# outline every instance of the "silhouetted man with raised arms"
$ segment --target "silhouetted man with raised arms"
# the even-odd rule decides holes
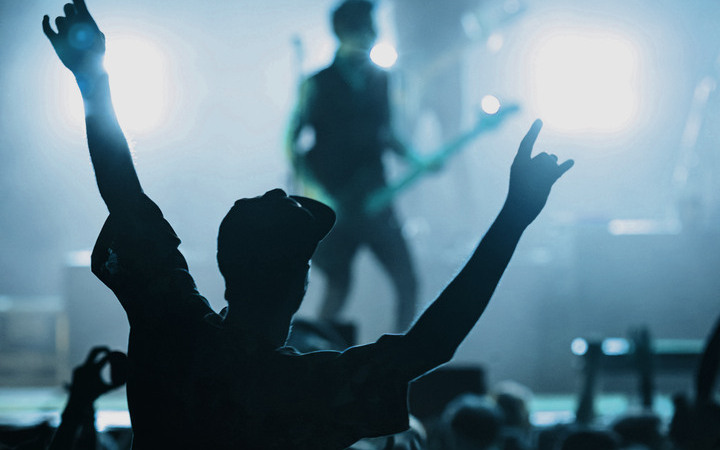
[[[180,242],[158,207],[143,193],[111,102],[107,73],[103,70],[104,38],[82,0],[64,6],[65,17],[56,18],[57,33],[45,16],[42,27],[63,63],[74,73],[84,99],[88,144],[100,193],[110,212],[93,251],[92,271],[114,291],[127,313],[130,324],[127,392],[136,448],[342,449],[361,438],[399,432],[408,426],[406,398],[408,381],[450,360],[487,305],[524,229],[531,223],[544,206],[553,183],[573,164],[570,160],[558,166],[556,157],[543,153],[531,158],[531,150],[542,124],[537,121],[523,140],[511,170],[509,191],[505,206],[463,269],[405,335],[385,335],[375,343],[337,352],[330,351],[301,354],[284,346],[292,318],[304,297],[311,254],[335,221],[332,210],[319,202],[273,190],[257,198],[238,200],[220,224],[217,259],[226,283],[227,309],[217,315],[197,291],[178,246]]]

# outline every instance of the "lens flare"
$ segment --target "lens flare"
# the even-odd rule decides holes
[[[535,50],[531,52],[533,59],[533,91],[537,108],[546,125],[562,131],[588,131],[617,132],[629,127],[636,118],[639,106],[639,52],[630,40],[621,35],[603,31],[576,30],[564,32],[555,32],[547,39],[540,39]]]
[[[396,63],[398,56],[397,52],[393,46],[387,43],[377,43],[372,49],[370,55],[371,60],[377,65],[383,68],[390,68]]]

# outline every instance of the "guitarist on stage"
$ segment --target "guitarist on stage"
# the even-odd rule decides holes
[[[290,131],[290,152],[294,170],[305,182],[320,188],[338,212],[338,220],[330,235],[320,244],[312,263],[326,275],[327,284],[320,313],[321,320],[337,321],[348,297],[352,276],[351,268],[354,257],[361,244],[368,247],[391,278],[397,297],[395,324],[396,331],[405,331],[413,318],[416,306],[417,281],[408,247],[402,235],[399,222],[391,205],[371,213],[367,211],[366,203],[370,194],[387,186],[381,154],[390,149],[412,162],[419,162],[394,135],[391,128],[387,73],[371,63],[369,53],[377,37],[373,17],[373,3],[366,0],[346,0],[332,13],[332,23],[339,45],[334,61],[330,66],[312,76],[303,83],[299,102]],[[301,148],[303,132],[311,129],[315,139],[309,150]]]

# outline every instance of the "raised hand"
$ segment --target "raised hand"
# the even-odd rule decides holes
[[[126,375],[126,356],[120,352],[112,352],[106,347],[99,346],[93,348],[89,353],[84,363],[74,369],[70,393],[73,400],[82,403],[92,404],[98,397],[107,392],[120,386],[125,383]],[[101,371],[106,364],[110,364],[111,373],[110,376],[110,383],[108,383],[101,377]]]
[[[534,144],[542,127],[542,121],[538,119],[534,123],[522,141],[512,164],[510,176],[510,184],[505,209],[512,215],[513,219],[520,220],[523,225],[527,225],[535,219],[545,205],[553,184],[574,165],[574,160],[568,160],[559,165],[557,156],[543,152],[533,157],[532,152]]]
[[[52,29],[49,16],[45,15],[42,22],[43,30],[53,46],[62,63],[78,77],[97,74],[103,70],[102,65],[105,49],[105,38],[87,9],[84,0],[73,0],[73,3],[64,4],[64,16],[57,17],[55,21],[57,32]]]

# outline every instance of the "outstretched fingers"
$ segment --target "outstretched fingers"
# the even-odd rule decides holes
[[[82,16],[84,19],[91,18],[84,0],[73,0],[73,3],[68,3],[63,6],[64,17],[60,16],[55,19],[55,21],[58,32],[55,32],[50,25],[50,18],[48,15],[44,15],[42,24],[44,33],[51,41],[57,38],[58,34],[62,33],[68,19],[72,19],[76,16]]]
[[[558,172],[559,170],[558,178],[561,176],[571,168],[574,166],[574,160],[570,159],[568,159],[558,166]]]
[[[64,5],[63,9],[66,16],[66,17],[70,18],[74,16],[75,16],[76,12],[74,5],[69,3]]]
[[[67,30],[67,18],[63,16],[57,16],[55,20],[55,25],[58,31],[58,34],[64,34]]]
[[[103,346],[96,346],[90,351],[86,359],[84,365],[88,365],[96,363],[97,356],[104,352],[105,354],[103,358],[106,359],[107,355],[110,351],[109,347]]]
[[[520,144],[518,151],[514,160],[514,165],[519,163],[524,165],[533,160],[540,164],[533,164],[538,167],[543,167],[546,174],[553,175],[555,180],[559,178],[574,165],[574,161],[570,159],[558,165],[558,158],[556,155],[543,152],[533,157],[532,152],[539,133],[543,126],[542,120],[536,119],[533,123],[530,129],[524,137]]]
[[[548,176],[553,182],[558,179],[574,165],[574,161],[572,159],[564,161],[562,164],[558,164],[558,158],[556,155],[543,152],[532,158],[537,168],[538,172],[542,172]]]
[[[42,25],[44,34],[46,35],[51,42],[54,42],[58,35],[52,28],[50,24],[50,19],[48,15],[45,15],[43,18]]]
[[[533,148],[540,131],[542,129],[543,123],[540,119],[536,119],[533,123],[530,129],[522,140],[517,153],[515,160],[518,161],[526,160],[530,160]]]
[[[109,352],[105,352],[102,357],[92,362],[94,363],[95,368],[99,369],[103,367],[109,360]]]
[[[78,14],[85,15],[89,16],[90,15],[84,0],[73,0],[73,3]]]

